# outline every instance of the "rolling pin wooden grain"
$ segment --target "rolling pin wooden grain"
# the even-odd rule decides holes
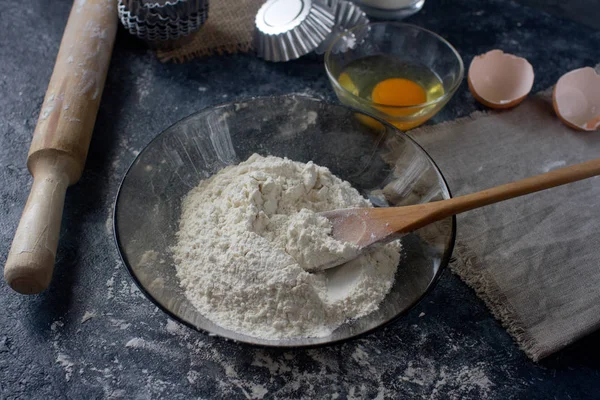
[[[27,161],[27,165],[34,181],[11,247],[4,270],[4,278],[15,291],[25,294],[36,294],[48,287],[52,276],[58,242],[66,189],[78,181],[82,174],[105,81],[117,28],[116,0],[76,0],[71,10],[52,75],[34,133]]]

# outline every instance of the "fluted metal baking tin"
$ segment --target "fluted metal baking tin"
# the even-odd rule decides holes
[[[208,8],[208,0],[156,0],[152,1],[144,0],[123,0],[123,3],[133,17],[139,22],[153,23],[175,21],[181,19],[188,19],[190,16],[201,12]]]
[[[324,54],[334,42],[340,36],[356,26],[368,24],[369,20],[364,12],[358,6],[351,2],[346,0],[327,0],[327,4],[331,9],[335,16],[335,25],[331,34],[314,50],[318,54]],[[336,53],[345,51],[356,43],[361,43],[368,31],[366,30],[360,30],[359,38],[355,32],[350,32],[343,38],[332,48],[332,52]]]
[[[208,8],[197,13],[191,14],[186,18],[179,18],[175,20],[161,21],[146,21],[142,20],[138,17],[132,15],[125,5],[122,0],[120,0],[118,6],[118,12],[121,22],[128,31],[130,33],[142,39],[150,41],[160,41],[173,40],[189,34],[199,29],[207,19],[208,15]]]
[[[298,58],[314,50],[329,36],[335,24],[335,17],[327,5],[317,0],[268,0],[258,11],[255,21],[255,46],[258,56],[269,61],[286,61]]]

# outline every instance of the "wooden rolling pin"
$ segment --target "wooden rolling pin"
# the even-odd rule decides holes
[[[19,224],[5,265],[4,278],[15,291],[25,294],[36,294],[47,288],[51,280],[58,243],[65,193],[68,186],[77,182],[82,174],[105,81],[117,28],[116,0],[75,0],[65,30],[53,72],[34,133],[26,165],[35,179]]]

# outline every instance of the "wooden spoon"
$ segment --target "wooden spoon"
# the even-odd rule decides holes
[[[415,205],[398,207],[343,209],[320,213],[331,221],[333,225],[332,236],[337,240],[355,243],[362,250],[395,234],[404,234],[415,230],[429,224],[466,211],[543,190],[599,175],[600,175],[600,159],[590,161],[563,168],[478,192],[450,199]],[[321,270],[331,268],[350,260],[340,260],[330,264],[318,266],[313,270]]]

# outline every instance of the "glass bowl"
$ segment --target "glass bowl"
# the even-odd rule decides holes
[[[359,118],[372,118],[340,105],[333,105],[314,99],[295,95],[260,98],[210,108],[191,115],[162,132],[140,153],[125,175],[115,202],[114,227],[117,245],[124,263],[142,291],[159,307],[173,318],[197,329],[241,342],[277,347],[304,347],[337,342],[366,333],[387,323],[406,312],[419,301],[432,286],[450,259],[455,237],[455,221],[452,217],[403,237],[403,254],[393,287],[376,312],[360,319],[347,322],[327,337],[269,340],[252,337],[222,328],[205,318],[189,302],[179,284],[170,250],[176,240],[183,196],[200,182],[230,164],[237,164],[255,153],[285,157],[302,162],[313,160],[316,164],[328,167],[334,174],[348,181],[377,206],[395,206],[449,198],[450,194],[442,174],[423,149],[407,136],[386,123],[363,124]]]
[[[389,122],[401,130],[407,130],[422,124],[439,112],[454,94],[462,81],[464,73],[464,67],[461,57],[453,46],[440,36],[423,28],[409,24],[394,22],[379,22],[356,27],[340,35],[325,54],[325,66],[327,74],[339,100],[344,104],[372,114]],[[388,77],[407,78],[419,82],[423,77],[412,78],[399,71],[396,77],[394,71],[402,65],[409,65],[408,71],[430,71],[438,78],[444,91],[441,96],[424,103],[412,106],[392,106],[373,102],[370,95],[359,97],[357,88],[349,79],[340,78],[348,66],[357,60],[375,56],[384,57],[388,60],[394,59],[400,65],[392,66],[387,70]]]

